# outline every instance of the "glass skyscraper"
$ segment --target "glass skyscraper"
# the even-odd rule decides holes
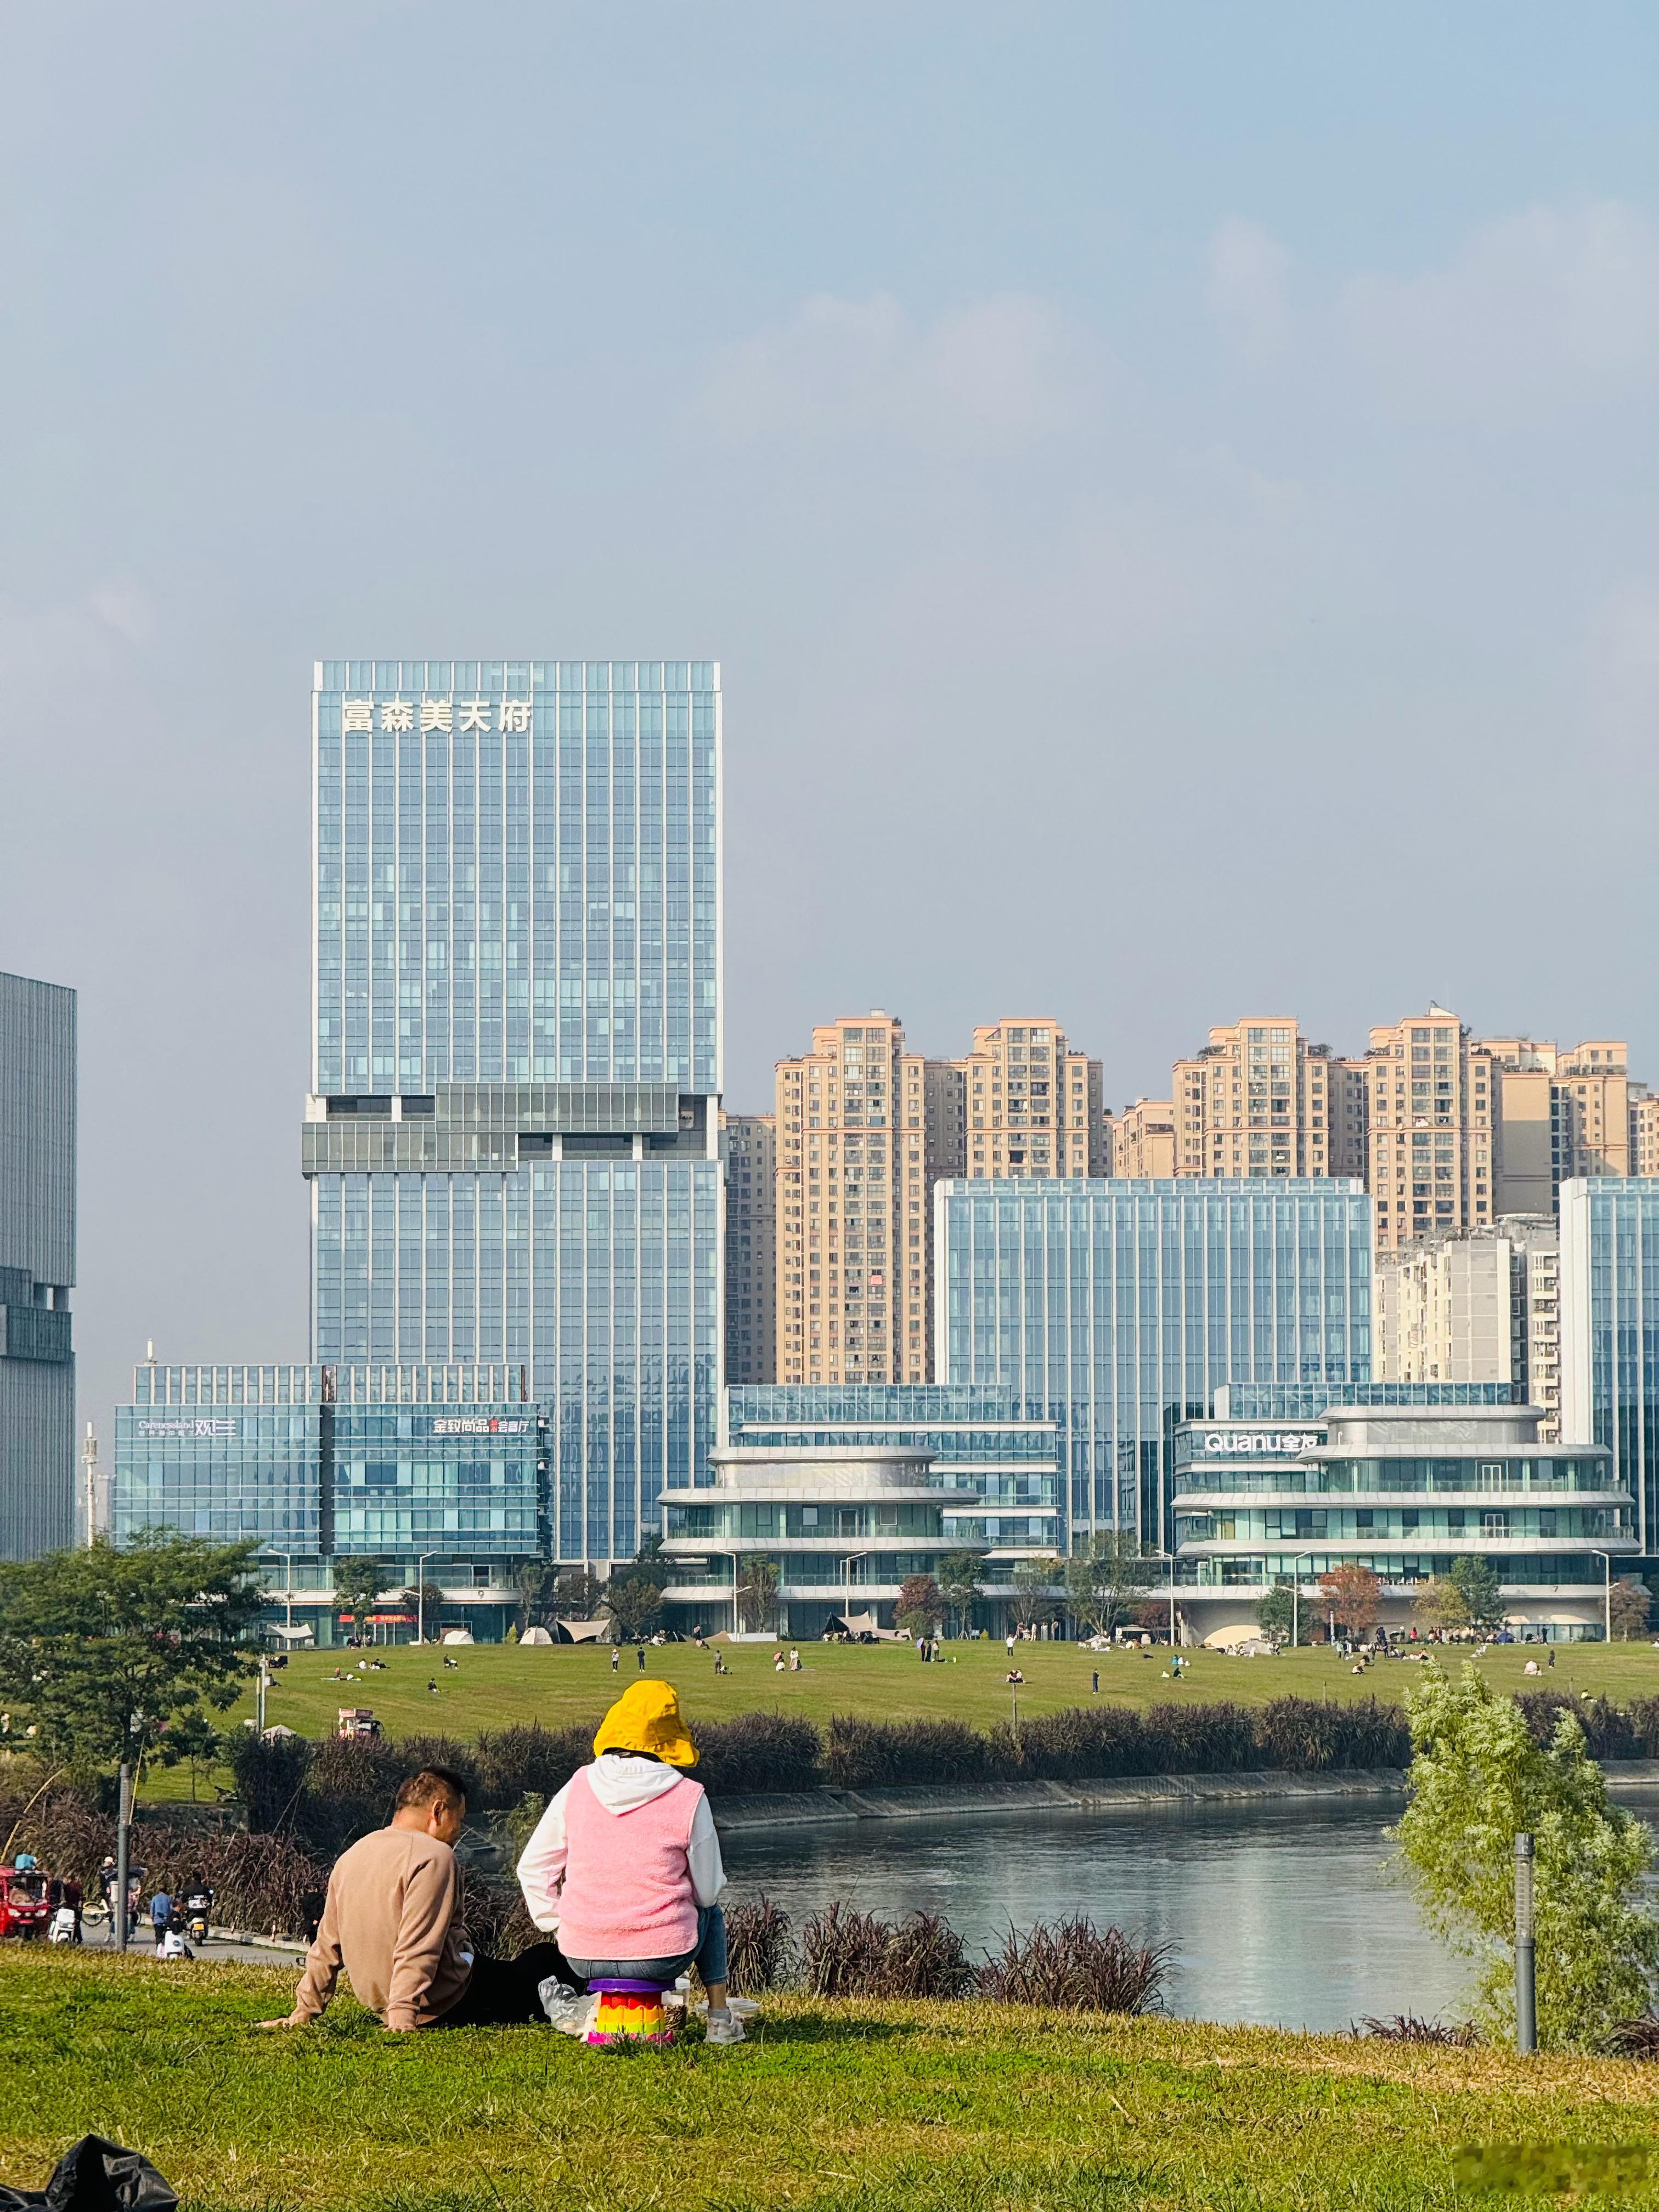
[[[75,1377],[69,1297],[76,1273],[76,996],[72,989],[0,973],[0,1559],[25,1559],[72,1544],[76,1535]]]
[[[658,1492],[700,1474],[714,1440],[720,1361],[721,972],[720,712],[718,669],[712,662],[327,661],[315,672],[314,1063],[302,1146],[312,1206],[312,1346],[317,1363],[499,1361],[520,1366],[550,1425],[550,1551],[562,1561],[623,1559],[659,1526]]]
[[[1115,1524],[1135,1528],[1146,1544],[1167,1549],[1174,1533],[1170,1508],[1175,1424],[1207,1414],[1218,1384],[1314,1384],[1335,1403],[1346,1384],[1370,1376],[1371,1203],[1360,1184],[1339,1179],[1172,1181],[945,1182],[936,1188],[936,1243],[943,1293],[937,1309],[936,1367],[951,1384],[991,1384],[1010,1392],[1012,1411],[1059,1423],[1066,1468],[1069,1539]]]
[[[1576,1178],[1562,1182],[1559,1196],[1560,1257],[1561,1432],[1564,1444],[1595,1443],[1611,1449],[1618,1478],[1634,1495],[1641,1551],[1646,1560],[1659,1553],[1659,1178]]]

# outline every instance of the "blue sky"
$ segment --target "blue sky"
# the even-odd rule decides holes
[[[752,1108],[815,1020],[881,1004],[940,1054],[1005,1011],[1051,1012],[1103,1059],[1111,1098],[1163,1091],[1171,1059],[1242,1012],[1291,1012],[1343,1047],[1435,996],[1487,1030],[1630,1036],[1636,1069],[1659,1081],[1649,860],[1659,684],[1655,403],[1659,337],[1659,15],[1634,7],[745,7],[70,4],[0,19],[9,123],[0,160],[0,965],[77,985],[83,1010],[82,1395],[100,1427],[147,1336],[172,1358],[303,1357],[306,1228],[296,1134],[307,1066],[307,688],[319,654],[714,655],[726,683],[728,1097]]]

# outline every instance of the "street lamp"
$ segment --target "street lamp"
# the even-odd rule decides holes
[[[292,1612],[292,1555],[273,1549],[270,1555],[284,1559],[286,1584],[284,1592],[286,1609],[286,1626],[291,1633],[293,1626]]]
[[[1605,1572],[1605,1586],[1604,1606],[1605,1615],[1604,1637],[1610,1646],[1611,1641],[1611,1556],[1604,1551],[1592,1549],[1591,1555],[1603,1559]]]
[[[1315,1554],[1310,1551],[1305,1550],[1291,1555],[1292,1576],[1292,1651],[1299,1648],[1299,1577],[1296,1571],[1300,1560],[1310,1559]]]
[[[842,1564],[844,1593],[843,1601],[843,1623],[845,1626],[850,1606],[850,1577],[851,1569],[854,1565],[864,1563],[872,1554],[863,1553],[844,1557]]]
[[[1175,1576],[1176,1555],[1171,1552],[1158,1550],[1152,1553],[1150,1556],[1169,1561],[1169,1632],[1172,1655],[1176,1646],[1176,1592]]]
[[[441,1555],[434,1552],[421,1556],[417,1560],[416,1583],[417,1595],[417,1644],[424,1643],[424,1566],[428,1560]]]

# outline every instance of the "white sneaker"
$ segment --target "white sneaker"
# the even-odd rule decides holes
[[[746,2034],[742,2021],[729,2011],[720,2014],[709,2013],[707,2025],[707,2039],[710,2044],[722,2045],[739,2045],[746,2041]]]

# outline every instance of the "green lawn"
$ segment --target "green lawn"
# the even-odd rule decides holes
[[[273,1680],[266,1717],[311,1736],[332,1731],[342,1705],[370,1705],[392,1735],[434,1731],[470,1740],[481,1730],[537,1721],[550,1726],[597,1717],[638,1670],[633,1648],[625,1649],[613,1676],[608,1646],[452,1648],[459,1667],[446,1670],[439,1649],[386,1648],[385,1673],[359,1674],[349,1651],[297,1655]],[[837,1712],[878,1717],[951,1717],[984,1727],[1009,1716],[1008,1662],[1002,1644],[946,1643],[944,1663],[923,1665],[908,1646],[802,1645],[803,1673],[775,1674],[770,1644],[720,1646],[731,1674],[715,1678],[713,1655],[684,1644],[646,1650],[647,1673],[674,1683],[690,1715],[720,1718],[759,1710],[799,1713],[821,1723]],[[1019,1647],[1020,1713],[1030,1716],[1091,1701],[1091,1673],[1100,1671],[1102,1698],[1136,1705],[1225,1698],[1254,1704],[1290,1693],[1313,1698],[1400,1698],[1419,1670],[1409,1662],[1388,1662],[1359,1677],[1322,1646],[1249,1661],[1199,1650],[1181,1681],[1168,1679],[1166,1654],[1092,1653],[1068,1644],[1040,1644]],[[1559,1647],[1557,1666],[1534,1680],[1522,1673],[1529,1652],[1520,1647],[1495,1647],[1480,1664],[1495,1686],[1576,1689],[1620,1701],[1659,1693],[1659,1650],[1646,1644]],[[189,1796],[189,1771],[157,1769],[144,1786],[147,1798]],[[254,1710],[250,1691],[224,1723],[234,1727]],[[1440,1656],[1461,1666],[1468,1647],[1452,1647]],[[331,1680],[335,1667],[356,1677],[349,1684]]]
[[[536,2028],[390,2037],[344,2000],[320,2028],[265,2037],[251,2023],[286,2008],[292,1973],[233,1965],[176,1966],[12,1948],[0,1957],[0,2181],[37,2187],[70,2140],[93,2130],[145,2151],[180,2191],[189,2211],[516,2212],[658,2206],[727,2212],[858,2207],[858,2212],[1403,2212],[1465,2203],[1515,2207],[1517,2195],[1461,2196],[1452,2180],[1455,2154],[1481,2145],[1623,2150],[1620,2179],[1575,2197],[1579,2207],[1659,2205],[1659,2181],[1632,2177],[1649,2155],[1659,2177],[1659,2069],[1607,2061],[1504,2057],[1159,2021],[1082,2020],[1012,2008],[769,2000],[755,2043],[718,2052],[691,2039],[671,2053],[602,2054]]]

